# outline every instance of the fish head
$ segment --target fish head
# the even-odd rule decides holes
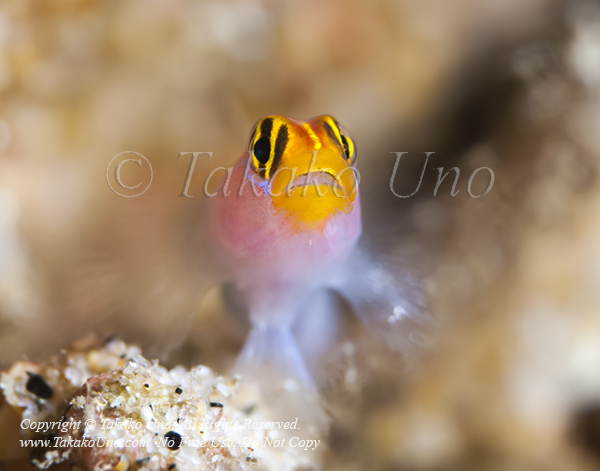
[[[286,213],[290,221],[298,227],[310,230],[316,227],[324,227],[331,218],[337,215],[352,213],[358,201],[358,175],[355,169],[357,153],[355,143],[348,133],[332,116],[324,115],[307,120],[297,120],[277,115],[272,115],[259,120],[251,131],[248,144],[248,159],[255,178],[261,180],[275,211]]]

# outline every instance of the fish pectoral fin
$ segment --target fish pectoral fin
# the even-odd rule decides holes
[[[390,264],[376,260],[362,249],[358,249],[349,260],[345,276],[335,288],[349,302],[358,318],[377,336],[384,339],[391,348],[410,356],[423,341],[426,335],[435,324],[427,309],[427,304],[423,293],[420,279],[396,264]]]

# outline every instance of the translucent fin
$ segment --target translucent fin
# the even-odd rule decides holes
[[[344,277],[338,286],[339,292],[348,300],[359,319],[378,336],[383,339],[394,349],[410,355],[416,346],[422,343],[425,333],[435,325],[427,310],[425,298],[423,294],[420,280],[409,271],[403,269],[402,265],[397,263],[386,263],[368,255],[363,249],[357,249],[350,259]]]
[[[254,324],[235,365],[234,372],[246,376],[251,376],[255,378],[264,378],[272,382],[278,382],[286,389],[292,390],[303,389],[314,390],[315,387],[289,325],[275,325],[264,322]]]
[[[234,371],[241,379],[241,386],[234,400],[240,409],[246,410],[249,418],[255,417],[255,420],[298,421],[298,429],[290,431],[296,436],[307,439],[313,439],[325,432],[329,424],[329,418],[321,405],[321,398],[307,369],[290,327],[286,325],[274,325],[266,323],[255,323],[238,358]]]
[[[325,381],[323,377],[323,356],[327,354],[332,345],[336,343],[340,333],[341,321],[342,316],[347,306],[336,292],[328,289],[316,289],[307,296],[307,300],[293,324],[293,333],[303,357],[307,364],[313,378],[319,387]]]

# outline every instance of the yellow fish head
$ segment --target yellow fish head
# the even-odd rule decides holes
[[[275,210],[287,212],[298,225],[306,227],[323,226],[332,216],[342,213],[349,214],[353,211],[358,195],[358,176],[354,168],[357,155],[355,143],[334,118],[328,115],[323,115],[307,120],[296,120],[276,115],[272,115],[259,120],[251,132],[248,147],[249,156],[253,170],[264,181]]]

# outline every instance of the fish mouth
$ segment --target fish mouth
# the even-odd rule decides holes
[[[294,227],[303,230],[307,228],[314,230],[319,228],[323,229],[329,220],[333,217],[340,214],[348,214],[352,212],[355,192],[349,195],[344,186],[344,180],[338,177],[328,170],[323,169],[304,173],[295,178],[284,187],[276,188],[281,190],[277,193],[271,193],[271,199],[275,211],[285,211],[286,217],[292,217],[287,221],[293,221]]]
[[[270,181],[271,198],[283,197],[294,198],[317,192],[315,196],[329,198],[348,200],[349,203],[353,203],[358,193],[359,176],[350,165],[337,154],[329,153],[319,154],[319,160],[298,157],[293,167],[283,167],[274,174]]]
[[[305,173],[297,177],[287,185],[286,190],[291,192],[297,189],[306,188],[314,185],[320,188],[331,189],[337,197],[343,197],[347,196],[344,188],[337,176],[330,172],[323,170],[315,171]]]

